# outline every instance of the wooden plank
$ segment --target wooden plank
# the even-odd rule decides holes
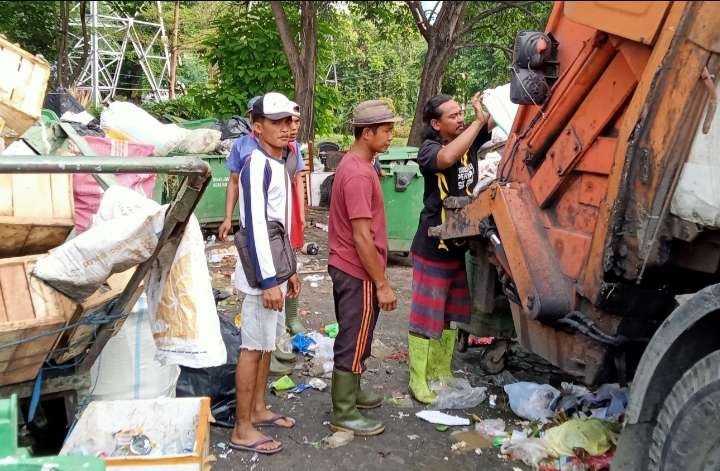
[[[71,226],[33,226],[27,238],[23,247],[22,253],[32,254],[45,252],[64,243],[71,229]]]
[[[56,218],[73,218],[73,208],[72,175],[68,174],[50,174],[52,216]]]
[[[8,174],[0,174],[0,216],[12,216],[13,212],[13,192],[12,175]]]
[[[0,324],[6,323],[10,321],[9,320],[5,307],[4,297],[2,292],[0,289]]]
[[[11,94],[10,101],[16,105],[21,110],[25,111],[23,104],[27,91],[26,87],[33,69],[33,63],[26,60],[22,59],[16,77],[15,87]]]
[[[52,194],[50,190],[50,174],[17,174],[13,176],[13,190],[14,194],[13,209],[13,215],[16,217],[50,218],[53,216],[52,211]]]
[[[28,320],[35,319],[34,309],[29,294],[29,288],[25,270],[25,264],[21,262],[13,262],[0,265],[0,288],[3,292],[6,312],[9,320],[14,321]]]

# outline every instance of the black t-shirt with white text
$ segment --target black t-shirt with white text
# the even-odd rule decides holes
[[[440,141],[432,139],[425,139],[419,150],[417,160],[424,178],[424,207],[421,212],[417,231],[411,249],[413,253],[425,258],[438,261],[462,259],[467,248],[467,243],[450,240],[445,241],[427,236],[429,227],[441,225],[445,222],[445,210],[443,206],[444,199],[449,196],[471,196],[478,179],[478,152],[483,144],[490,140],[491,135],[485,126],[480,132],[466,154],[462,157],[452,166],[443,170],[437,169],[437,155],[443,146]]]

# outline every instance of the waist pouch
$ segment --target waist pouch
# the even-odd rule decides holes
[[[294,251],[291,246],[287,232],[281,223],[274,221],[269,221],[267,225],[268,234],[273,263],[276,271],[276,278],[280,284],[288,280],[296,271],[296,259]],[[252,288],[261,289],[256,271],[256,267],[250,255],[248,244],[248,240],[247,231],[241,226],[235,235],[234,242],[239,254],[240,262],[249,285]]]

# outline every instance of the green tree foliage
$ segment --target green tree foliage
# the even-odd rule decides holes
[[[0,34],[4,35],[9,40],[17,43],[24,49],[34,54],[41,54],[50,61],[54,61],[57,55],[56,36],[58,29],[58,19],[55,2],[25,1],[4,1],[0,6]]]
[[[475,29],[472,36],[462,48],[458,50],[448,65],[442,87],[444,93],[450,93],[467,104],[475,91],[495,87],[509,82],[511,78],[510,65],[515,37],[519,31],[535,30],[543,31],[552,7],[552,2],[533,2],[526,7],[506,10],[493,16],[491,21],[484,22]],[[478,8],[474,3],[472,8]],[[472,15],[472,10],[468,13]]]

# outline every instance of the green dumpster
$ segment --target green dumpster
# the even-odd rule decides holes
[[[412,242],[418,226],[419,216],[423,206],[424,180],[416,160],[418,148],[414,147],[395,147],[379,157],[382,172],[381,185],[384,197],[388,232],[389,252],[409,253]]]
[[[198,155],[195,157],[202,158],[210,165],[212,174],[211,180],[196,207],[194,213],[198,220],[202,226],[218,226],[222,223],[225,213],[225,207],[226,191],[230,175],[230,171],[225,167],[226,159],[225,155]],[[172,180],[167,180],[167,176],[158,174],[153,196],[154,200],[163,204],[169,202],[169,196],[173,193],[171,189],[173,184]],[[239,215],[236,211],[233,217],[233,224],[237,224]]]

